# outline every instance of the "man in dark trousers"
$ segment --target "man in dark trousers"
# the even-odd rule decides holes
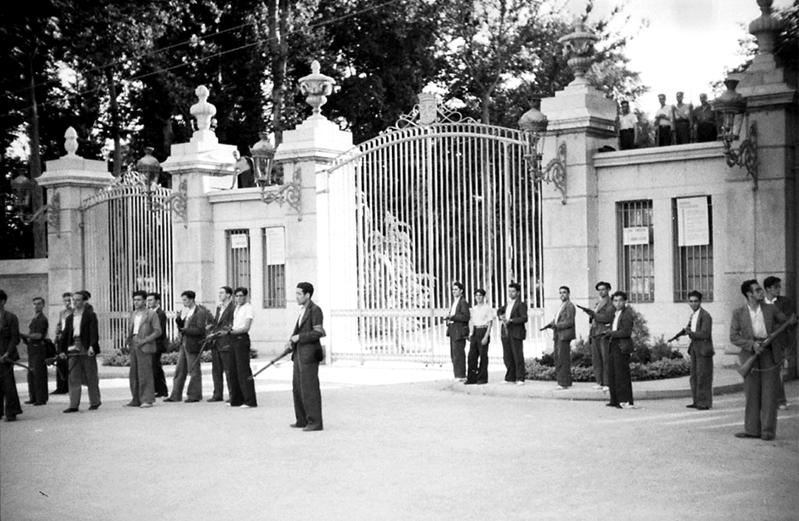
[[[161,359],[162,355],[167,351],[168,336],[167,335],[167,316],[161,306],[161,294],[156,292],[147,293],[147,307],[155,312],[158,317],[161,333],[156,340],[156,352],[153,356],[153,362],[152,366],[153,370],[154,396],[157,398],[165,398],[169,395],[165,374],[163,370]]]
[[[498,310],[498,316],[501,323],[501,341],[503,348],[503,357],[506,368],[505,382],[520,385],[524,384],[526,373],[523,350],[523,342],[526,336],[527,304],[521,298],[521,286],[517,283],[511,282],[508,287],[508,300],[505,306],[501,306]]]
[[[572,385],[571,373],[570,342],[576,338],[575,331],[575,308],[570,299],[570,288],[562,285],[559,289],[559,296],[561,304],[553,320],[542,329],[549,328],[553,330],[553,353],[556,363],[557,390],[564,390]]]
[[[296,299],[301,308],[289,343],[293,350],[292,357],[294,364],[292,386],[296,421],[290,427],[301,428],[305,431],[323,431],[323,425],[321,407],[321,395],[318,376],[318,365],[324,358],[324,351],[319,340],[326,335],[323,326],[323,311],[311,299],[314,292],[314,286],[307,282],[302,282],[297,285],[296,293]]]
[[[688,323],[681,333],[688,334],[690,341],[688,352],[691,358],[691,371],[689,380],[692,394],[692,403],[685,407],[701,410],[709,410],[712,406],[712,395],[713,361],[714,351],[712,341],[712,316],[701,306],[702,300],[702,294],[695,290],[688,293],[688,300],[692,313]]]
[[[68,382],[67,378],[68,372],[68,361],[60,357],[56,357],[55,363],[56,371],[56,389],[49,394],[68,394]],[[65,308],[59,314],[59,321],[56,327],[55,338],[55,344],[57,347],[60,343],[60,337],[63,332],[65,326],[66,318],[72,314],[72,292],[66,292],[62,294],[62,300]]]
[[[464,292],[464,287],[462,283],[458,282],[453,282],[451,289],[453,300],[449,313],[446,318],[447,330],[446,334],[450,341],[450,351],[453,368],[454,376],[457,381],[466,381],[466,375],[465,343],[469,335],[470,308],[469,304],[463,296]]]
[[[792,301],[787,297],[781,295],[781,279],[774,276],[770,276],[764,279],[764,284],[765,296],[764,301],[775,306],[787,317],[795,313],[796,309]],[[783,365],[784,365],[794,345],[793,341],[795,329],[791,328],[782,333],[775,341],[780,343],[785,355]],[[778,409],[783,410],[788,408],[787,398],[785,392],[782,371],[780,371],[779,385],[778,390]]]
[[[233,300],[233,289],[228,286],[222,286],[218,292],[219,301],[216,310],[211,333],[215,335],[214,345],[212,351],[212,365],[213,395],[207,401],[212,402],[223,401],[225,380],[227,381],[228,394],[231,395],[232,391],[230,380],[230,372],[233,368],[231,367],[230,352],[231,339],[229,333],[232,328],[234,307]]]
[[[233,310],[229,333],[230,343],[229,359],[230,367],[229,373],[230,377],[229,383],[230,403],[232,407],[248,408],[257,406],[257,399],[250,363],[250,351],[251,343],[249,332],[253,321],[254,315],[251,303],[247,302],[248,288],[238,287],[234,290],[235,306]]]
[[[6,292],[0,289],[0,417],[5,416],[7,422],[16,421],[16,416],[22,413],[21,405],[19,401],[13,370],[13,362],[20,359],[17,349],[20,339],[18,317],[4,309],[8,298]]]
[[[47,368],[46,364],[47,352],[45,341],[48,335],[49,323],[43,312],[45,302],[43,298],[37,297],[33,299],[34,315],[29,325],[29,333],[19,335],[27,345],[28,355],[28,365],[30,369],[27,374],[29,399],[24,403],[38,406],[46,404],[48,399]]]
[[[212,319],[206,308],[195,303],[196,294],[193,290],[186,290],[181,295],[184,307],[176,320],[182,338],[177,365],[173,382],[173,387],[171,395],[163,401],[168,402],[178,402],[182,401],[183,390],[187,376],[191,373],[187,391],[186,403],[196,403],[202,399],[202,377],[200,362],[196,359],[202,355],[203,342],[206,336],[206,326],[210,324]]]
[[[605,405],[618,408],[633,408],[634,405],[629,365],[630,355],[633,351],[632,333],[634,320],[633,312],[626,304],[628,295],[622,291],[616,291],[612,296],[615,313],[611,328],[606,334],[609,339],[609,379],[610,401]]]
[[[81,395],[81,387],[84,381],[88,388],[90,410],[95,410],[99,408],[101,403],[97,365],[97,356],[100,352],[97,315],[86,305],[86,291],[75,291],[73,295],[73,313],[67,318],[64,331],[59,345],[60,357],[69,359],[68,378],[70,406],[62,412],[67,413],[78,412]]]
[[[615,313],[615,309],[609,295],[611,288],[610,282],[600,281],[595,286],[600,298],[596,303],[593,310],[582,308],[589,316],[590,329],[589,334],[592,353],[592,363],[596,384],[594,388],[598,390],[609,391],[608,377],[609,371],[609,338],[605,335],[610,329]]]
[[[753,355],[758,355],[749,372],[744,378],[745,410],[745,430],[734,435],[739,438],[761,438],[767,441],[775,439],[777,422],[778,380],[783,357],[782,345],[778,342],[773,342],[764,348],[762,344],[787,318],[779,309],[764,302],[764,291],[755,279],[744,281],[740,289],[746,300],[746,305],[734,310],[730,325],[730,342],[740,349],[739,360],[742,365]]]
[[[471,318],[470,323],[470,347],[468,355],[468,367],[466,384],[486,384],[488,380],[488,352],[491,332],[496,313],[494,309],[485,302],[485,289],[479,288],[474,292],[475,306],[470,309]]]

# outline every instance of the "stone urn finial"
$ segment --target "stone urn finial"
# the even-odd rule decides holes
[[[772,8],[773,0],[756,0],[761,11],[761,16],[751,22],[749,26],[749,32],[757,38],[758,44],[758,54],[773,54],[776,46],[777,37],[782,29],[782,21],[773,15],[773,9]]]
[[[216,112],[216,107],[207,101],[209,94],[209,90],[203,85],[201,85],[196,88],[195,93],[199,101],[190,107],[190,114],[195,117],[197,126],[197,131],[211,131],[211,121]]]
[[[599,39],[586,25],[584,20],[581,19],[575,22],[574,32],[561,37],[558,41],[564,45],[564,53],[568,58],[567,62],[569,66],[573,71],[575,75],[573,85],[587,84],[585,77],[586,73],[591,66],[594,60],[594,43]]]
[[[77,137],[77,133],[73,126],[69,126],[64,135],[65,139],[65,144],[64,146],[67,153],[65,157],[74,158],[78,157],[76,152],[79,147]]]
[[[311,65],[311,74],[304,77],[299,80],[301,92],[306,96],[306,102],[312,107],[313,113],[311,117],[321,117],[321,106],[325,104],[327,100],[327,96],[331,94],[334,83],[333,78],[320,73],[320,65],[318,61],[314,60]]]

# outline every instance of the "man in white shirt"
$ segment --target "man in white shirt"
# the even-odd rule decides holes
[[[49,394],[68,394],[68,383],[67,379],[68,371],[68,361],[60,357],[56,357],[55,365],[56,367],[56,389]],[[66,292],[62,294],[62,301],[64,305],[64,309],[59,313],[59,321],[56,328],[55,339],[55,344],[59,346],[60,337],[64,330],[67,317],[72,314],[72,292]]]
[[[230,380],[229,384],[230,406],[244,408],[257,407],[257,401],[250,363],[250,341],[249,332],[253,319],[253,310],[251,304],[247,302],[248,289],[241,287],[234,289],[235,308],[233,314],[232,328],[229,333],[231,338],[230,351]]]
[[[683,333],[688,335],[691,340],[688,352],[691,358],[691,372],[689,381],[692,393],[692,403],[685,407],[706,410],[712,407],[713,356],[714,352],[712,341],[712,318],[708,312],[701,307],[702,299],[702,294],[694,290],[688,294],[689,306],[693,312]]]
[[[744,281],[740,289],[746,300],[746,305],[734,310],[730,324],[730,342],[740,349],[739,360],[742,365],[752,356],[757,355],[751,370],[744,376],[744,393],[746,398],[744,431],[734,434],[739,438],[761,438],[766,441],[772,440],[776,437],[779,373],[783,358],[783,352],[781,344],[773,342],[763,347],[764,340],[788,318],[774,306],[765,304],[763,290],[755,279]]]
[[[157,352],[156,341],[162,333],[160,321],[156,312],[146,308],[147,292],[138,290],[133,293],[133,305],[134,309],[129,319],[128,340],[130,363],[129,380],[132,399],[126,406],[148,408],[153,407],[154,397],[154,379],[152,358]]]
[[[795,313],[796,309],[791,299],[781,294],[781,279],[775,276],[765,277],[763,286],[765,291],[765,296],[764,301],[768,304],[776,306],[785,316],[789,316]],[[790,328],[779,336],[775,341],[781,344],[784,352],[788,353],[794,344],[795,328]],[[788,409],[788,404],[783,381],[783,372],[780,370],[780,375],[778,393],[778,409],[783,410]],[[783,365],[789,369],[787,356],[786,355]]]
[[[468,355],[468,364],[466,384],[486,384],[488,380],[488,351],[490,340],[490,334],[496,313],[494,309],[484,301],[486,293],[484,289],[480,288],[474,291],[475,304],[470,310],[470,347]]]
[[[553,320],[541,330],[548,328],[553,329],[553,354],[556,361],[556,371],[557,385],[556,390],[564,390],[572,385],[571,370],[570,342],[575,339],[575,308],[570,299],[570,288],[562,285],[559,289],[560,307]]]
[[[630,112],[629,102],[625,100],[621,102],[621,113],[619,117],[619,145],[621,150],[634,149],[638,136],[638,120],[636,115]]]
[[[673,107],[670,105],[666,105],[666,98],[665,94],[659,94],[658,99],[661,107],[655,112],[655,126],[657,134],[656,141],[657,146],[668,146],[672,144],[672,128]]]
[[[676,98],[677,102],[673,107],[673,116],[672,121],[675,134],[675,138],[676,144],[686,144],[690,142],[692,123],[692,118],[693,108],[691,104],[683,103],[684,92],[676,92]]]

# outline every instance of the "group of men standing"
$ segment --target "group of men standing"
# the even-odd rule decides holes
[[[258,407],[250,360],[250,330],[253,319],[252,305],[247,302],[248,288],[222,286],[219,291],[219,303],[214,314],[195,302],[196,292],[187,289],[181,296],[183,307],[175,320],[179,334],[178,360],[171,395],[168,390],[161,360],[168,347],[167,316],[161,305],[161,295],[154,292],[135,291],[132,295],[133,308],[129,316],[125,341],[129,351],[130,407],[151,408],[157,397],[163,397],[165,402],[183,402],[183,389],[189,377],[186,402],[199,402],[202,398],[202,377],[200,362],[203,350],[210,349],[212,354],[213,393],[208,402],[222,402],[225,381],[229,392],[228,406],[244,408]],[[88,301],[90,294],[84,290],[63,294],[65,308],[61,311],[52,353],[48,353],[48,322],[43,313],[44,299],[34,298],[34,315],[27,334],[20,332],[17,316],[5,310],[7,295],[0,289],[0,416],[11,422],[22,412],[13,372],[13,364],[20,365],[17,346],[22,338],[28,345],[29,404],[44,405],[48,397],[46,363],[51,362],[57,368],[57,393],[69,392],[69,406],[63,413],[79,412],[82,386],[88,386],[90,410],[97,410],[101,405],[97,360],[100,349],[97,317]],[[318,376],[318,365],[325,357],[320,341],[324,335],[322,311],[311,299],[315,288],[309,283],[303,282],[297,285],[296,296],[300,312],[283,357],[291,352],[294,363],[293,394],[296,419],[292,426],[308,431],[322,430],[321,399]]]

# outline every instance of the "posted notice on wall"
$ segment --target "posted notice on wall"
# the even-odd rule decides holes
[[[681,198],[676,201],[677,208],[678,230],[678,246],[699,246],[709,244],[710,238],[709,233],[708,204],[707,197],[703,196],[701,197]]]
[[[246,249],[248,246],[248,234],[231,234],[230,237],[230,241],[231,249]]]
[[[267,265],[281,265],[285,264],[285,228],[281,227],[273,227],[265,229],[266,253],[266,261]]]
[[[644,226],[642,227],[625,227],[623,230],[623,245],[649,245],[649,227]]]

